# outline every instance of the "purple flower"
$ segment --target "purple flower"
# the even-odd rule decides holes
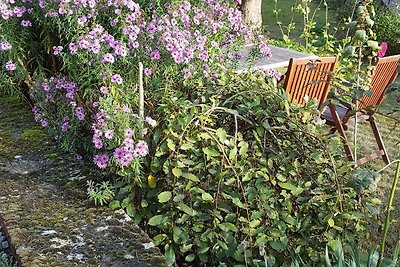
[[[61,131],[63,132],[67,132],[68,131],[70,127],[68,121],[66,122],[64,122],[61,127]]]
[[[125,148],[116,148],[113,153],[113,157],[118,160],[122,159],[124,157],[126,153]]]
[[[132,154],[131,153],[127,153],[118,161],[122,164],[120,165],[126,166],[130,164],[134,158]]]
[[[131,113],[131,109],[127,106],[125,104],[122,108],[122,111],[125,113]]]
[[[48,123],[45,119],[41,119],[40,122],[42,127],[45,127],[49,124]]]
[[[400,96],[397,96],[396,99],[397,103],[399,103],[400,105]]]
[[[148,68],[145,68],[144,73],[146,76],[151,76],[152,72],[152,69]]]
[[[100,88],[100,92],[104,94],[107,94],[108,92],[108,88],[105,86],[101,86]]]
[[[151,58],[154,59],[159,60],[160,59],[160,55],[159,51],[153,51],[151,54]]]
[[[125,137],[131,137],[133,135],[134,131],[130,128],[126,128],[124,132]]]
[[[78,47],[79,46],[75,43],[70,43],[69,46],[70,53],[73,55],[77,53]]]
[[[143,157],[147,155],[148,153],[148,146],[146,142],[144,141],[140,141],[136,144],[135,151],[140,157]]]
[[[111,81],[111,82],[119,84],[122,84],[123,82],[123,81],[122,77],[118,74],[114,74],[113,76],[112,74]]]
[[[77,159],[75,160],[82,160],[83,157],[81,155],[77,154],[76,154],[75,158]]]
[[[271,57],[272,55],[270,48],[263,42],[261,41],[258,46],[260,50],[261,54],[267,57]]]
[[[80,121],[84,120],[84,118],[85,116],[83,107],[77,107],[75,111],[76,115],[79,121],[80,119]]]
[[[87,17],[85,16],[81,16],[83,17],[79,17],[77,22],[78,22],[79,25],[83,26],[87,21]]]
[[[186,68],[182,70],[182,72],[184,76],[185,79],[188,79],[189,78],[191,74],[189,69]]]
[[[9,42],[5,41],[1,41],[0,44],[0,51],[3,51],[12,49],[12,46]]]
[[[20,25],[24,27],[31,27],[32,25],[31,21],[27,20],[22,20]]]
[[[105,138],[110,139],[114,138],[113,137],[113,131],[111,130],[106,130],[104,134]]]
[[[94,137],[92,141],[95,147],[95,148],[99,149],[103,148],[103,141],[102,143],[101,139]]]
[[[149,124],[150,126],[155,127],[157,126],[157,121],[148,116],[148,117],[145,118],[145,122]]]
[[[6,70],[9,71],[14,71],[16,69],[16,65],[11,61],[7,61],[5,67]]]
[[[63,49],[63,47],[61,46],[53,46],[53,55],[58,55]]]
[[[98,154],[94,156],[93,162],[101,169],[103,169],[107,167],[107,164],[109,160],[109,156],[106,154]]]
[[[109,53],[104,54],[101,58],[101,62],[104,62],[102,63],[106,62],[111,63],[111,64],[115,62],[115,59],[113,55]]]

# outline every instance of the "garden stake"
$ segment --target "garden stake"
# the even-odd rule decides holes
[[[390,223],[390,217],[392,205],[396,190],[398,181],[400,176],[400,160],[397,165],[395,176],[388,201],[387,205],[387,209],[385,221],[384,225],[383,236],[381,242],[378,263],[378,267],[382,266],[383,254],[384,254],[385,244],[389,227]]]

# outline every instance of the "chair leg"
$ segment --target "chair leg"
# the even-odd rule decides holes
[[[348,146],[347,138],[345,133],[345,129],[343,125],[335,107],[333,104],[329,104],[328,106],[330,110],[331,114],[335,124],[335,128],[336,128],[341,137],[341,140],[344,146],[344,149],[347,157],[349,161],[354,161],[353,153],[352,152],[349,145]]]
[[[383,152],[382,158],[385,163],[388,164],[390,163],[389,157],[388,156],[387,151],[383,142],[383,140],[378,129],[377,124],[375,120],[375,117],[371,114],[368,119],[369,122],[373,132],[375,138],[378,145],[379,150]]]

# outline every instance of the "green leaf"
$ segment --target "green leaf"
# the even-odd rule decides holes
[[[368,39],[366,38],[368,38],[365,30],[357,30],[354,35],[354,40],[364,42]]]
[[[280,241],[270,241],[269,244],[273,249],[280,252],[284,250],[286,247],[284,243]]]
[[[163,215],[156,215],[149,219],[148,224],[152,226],[157,226],[161,224],[164,220],[165,216]]]
[[[241,202],[239,198],[233,198],[232,201],[234,204],[241,208],[244,208],[244,206],[242,202]]]
[[[205,201],[211,202],[213,199],[212,195],[206,192],[202,193],[202,199]]]
[[[179,208],[186,213],[191,216],[195,215],[194,214],[193,210],[188,206],[182,202],[181,201],[178,205]]]
[[[130,217],[134,217],[136,213],[136,210],[133,204],[132,203],[126,207],[126,212]]]
[[[170,150],[175,151],[176,148],[174,143],[171,139],[167,139],[167,145]]]
[[[120,201],[118,200],[113,200],[113,201],[109,203],[109,208],[112,209],[116,209],[121,208]]]
[[[211,157],[216,157],[220,156],[220,153],[214,149],[208,148],[203,148],[203,152],[207,155]]]
[[[160,203],[164,203],[170,200],[172,195],[173,194],[169,191],[165,191],[161,193],[158,196],[158,200]]]
[[[370,48],[371,46],[371,49],[375,50],[379,50],[380,48],[379,43],[377,41],[369,40],[368,42],[367,40],[367,44]]]
[[[232,223],[226,222],[224,223],[222,223],[218,225],[221,230],[225,232],[230,232],[228,231],[236,232],[238,231],[237,227]]]
[[[178,177],[182,175],[182,173],[181,169],[175,167],[175,168],[172,169],[172,172],[174,176]]]
[[[289,191],[293,191],[297,189],[297,186],[294,185],[290,183],[283,183],[279,182],[278,184],[281,188],[289,190]]]
[[[196,257],[195,254],[190,254],[186,256],[185,259],[186,262],[192,262],[195,258]]]
[[[346,46],[343,50],[343,54],[345,57],[349,57],[355,55],[356,47],[354,46],[348,45],[350,46]]]
[[[222,128],[218,128],[216,132],[217,136],[218,136],[219,140],[221,143],[225,143],[227,134],[226,135],[226,131]]]
[[[335,224],[334,220],[331,218],[328,220],[328,225],[331,227],[333,227]]]
[[[239,151],[239,155],[243,157],[244,156],[245,156],[248,151],[248,143],[242,141],[241,144],[238,145],[241,147]]]
[[[152,238],[154,245],[157,246],[168,237],[167,236],[166,234],[160,234]]]
[[[173,264],[175,261],[175,253],[173,247],[169,245],[166,245],[165,256],[168,262],[168,263]]]
[[[198,177],[193,174],[189,173],[184,173],[183,172],[182,177],[189,179],[189,180],[194,182],[198,182],[200,181]]]

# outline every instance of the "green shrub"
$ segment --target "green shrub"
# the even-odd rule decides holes
[[[288,264],[291,253],[297,253],[314,262],[318,262],[322,257],[321,253],[327,242],[340,236],[347,242],[353,242],[356,237],[365,237],[364,199],[358,197],[353,189],[348,186],[350,168],[343,162],[334,160],[343,157],[339,139],[329,140],[339,147],[338,153],[331,154],[321,128],[314,120],[318,115],[314,104],[305,108],[291,107],[284,94],[280,93],[272,82],[266,84],[262,74],[227,74],[188,95],[172,90],[166,90],[164,95],[160,95],[158,113],[164,115],[158,119],[159,124],[152,138],[146,171],[149,183],[141,188],[127,188],[122,182],[118,200],[111,204],[115,207],[125,206],[138,223],[147,229],[156,244],[162,246],[169,261],[203,262],[209,266],[231,266],[235,264],[247,264],[257,266]]]
[[[400,13],[392,13],[389,9],[380,8],[377,12],[375,19],[374,31],[376,32],[377,40],[381,42],[386,41],[388,44],[388,49],[386,55],[391,55],[400,54]]]

